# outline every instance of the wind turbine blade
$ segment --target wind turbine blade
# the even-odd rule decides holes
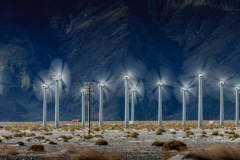
[[[62,74],[62,69],[63,65],[62,67],[63,59],[59,58],[57,58],[53,60],[50,66],[48,76],[50,77],[54,77],[58,76]]]
[[[70,90],[71,78],[70,71],[68,66],[67,63],[64,63],[64,64],[61,76],[62,76],[62,79],[64,83],[66,86],[65,90],[68,92]]]
[[[166,101],[170,99],[171,99],[172,95],[172,89],[168,88],[170,87],[164,86],[162,88],[162,101]],[[158,100],[158,95],[157,98],[156,100]]]
[[[45,84],[40,80],[41,79],[35,78],[33,84],[33,88],[34,94],[40,102],[41,101],[43,100],[43,89],[42,85]]]
[[[183,103],[183,94],[181,88],[184,86],[179,85],[181,84],[175,83],[174,88],[174,94],[177,100],[181,103]]]
[[[164,85],[171,86],[173,86],[175,81],[176,81],[175,75],[173,73],[170,69],[165,67],[161,67],[160,70],[160,81],[164,83]]]
[[[4,87],[1,83],[0,86],[0,94],[3,95]]]

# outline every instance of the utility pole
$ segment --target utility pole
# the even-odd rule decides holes
[[[95,82],[88,82],[84,84],[89,86],[89,87],[84,89],[88,90],[89,91],[84,94],[89,96],[88,112],[89,115],[87,116],[89,117],[88,124],[88,134],[90,134],[90,96],[94,94],[95,93],[91,91],[93,91],[93,88],[91,88],[91,85],[95,85]]]

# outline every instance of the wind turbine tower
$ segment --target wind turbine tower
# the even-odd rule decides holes
[[[198,128],[204,127],[203,126],[203,107],[202,92],[202,84],[203,74],[199,74],[198,76],[199,82],[199,91],[198,106]]]
[[[236,120],[235,125],[239,125],[239,95],[238,90],[239,92],[239,87],[235,87],[236,93],[236,109],[235,122]]]
[[[125,81],[125,128],[128,128],[129,126],[129,83],[130,77],[128,76],[126,76],[124,77]]]
[[[134,121],[135,117],[133,116],[135,115],[134,110],[135,112],[134,108],[134,104],[135,94],[136,90],[135,89],[131,89],[132,94],[132,98],[131,101],[132,99],[131,112],[131,121]]]
[[[82,94],[82,125],[85,125],[85,93],[86,93],[85,89],[83,89],[81,90]]]
[[[99,126],[102,126],[103,124],[103,87],[106,86],[102,83],[98,84],[98,85],[100,89],[100,93],[99,104]]]
[[[224,81],[221,81],[220,84],[220,125],[223,126],[224,124],[224,100],[223,85],[225,84]]]
[[[158,87],[159,94],[158,97],[158,125],[160,125],[161,127],[162,123],[162,86],[165,85],[161,82],[159,82],[157,83]]]
[[[186,102],[185,93],[187,90],[187,88],[182,88],[181,91],[182,89],[183,97],[183,104],[182,117],[182,125],[186,125]]]

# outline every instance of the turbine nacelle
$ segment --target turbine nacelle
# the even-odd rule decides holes
[[[98,84],[99,87],[104,87],[106,85],[103,83]]]
[[[45,89],[48,89],[50,87],[47,85],[43,85],[41,86]]]
[[[159,86],[163,86],[164,85],[163,82],[158,82],[157,85]]]
[[[203,77],[203,74],[199,74],[198,77],[200,79],[204,78]]]
[[[240,90],[240,88],[239,87],[235,87],[235,90],[238,91]]]
[[[124,76],[125,81],[126,80],[129,80],[130,78],[130,76]]]
[[[56,77],[52,77],[52,79],[56,81],[60,81],[62,79],[60,75]]]
[[[82,93],[86,93],[85,89],[82,89],[81,91]]]
[[[131,90],[129,91],[136,92],[136,90],[134,89],[129,89]]]
[[[182,88],[180,89],[184,92],[188,90],[187,88]]]
[[[224,85],[225,83],[226,82],[222,81],[221,80],[220,85]]]

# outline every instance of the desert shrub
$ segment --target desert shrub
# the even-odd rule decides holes
[[[0,139],[0,144],[2,141],[2,139]]]
[[[162,131],[161,133],[158,129],[155,133],[155,135],[162,135]]]
[[[157,131],[162,132],[166,132],[166,130],[162,128],[158,128]]]
[[[11,136],[16,137],[23,137],[21,136],[25,135],[27,134],[25,132],[21,133],[15,133]]]
[[[156,141],[152,143],[152,146],[164,146],[162,145],[166,142],[162,142]]]
[[[51,140],[49,139],[44,139],[46,140],[42,143],[45,143]]]
[[[240,138],[239,134],[233,134],[232,138],[233,136],[235,139]]]
[[[197,137],[203,138],[204,137],[208,137],[204,134],[200,135]]]
[[[95,142],[95,145],[108,145],[108,142],[105,140],[99,140]]]
[[[203,130],[202,135],[206,134],[205,130],[204,132]]]
[[[98,128],[94,128],[93,131],[99,131],[101,130],[97,127]]]
[[[93,138],[93,136],[89,134],[87,135],[80,136],[80,138],[89,139]]]
[[[30,151],[34,151],[39,152],[44,150],[44,146],[43,145],[35,144],[36,145],[32,145],[27,149]]]
[[[31,133],[24,135],[24,137],[31,137],[36,136],[35,133]]]
[[[68,142],[68,139],[63,139],[63,142]]]
[[[14,147],[8,147],[5,151],[5,153],[13,155],[17,155],[18,153],[16,148]]]
[[[43,133],[43,135],[52,135],[52,133],[50,132],[47,132]]]
[[[72,136],[66,136],[66,139],[70,139],[68,140],[72,139]]]
[[[80,136],[80,134],[76,134],[75,136]]]
[[[166,151],[171,150],[180,150],[186,148],[186,144],[180,141],[172,140],[173,141],[165,142],[163,145],[163,146],[162,150]]]
[[[21,141],[15,143],[19,145],[22,146],[25,144]]]
[[[170,134],[176,134],[176,132],[170,132]]]
[[[66,139],[66,136],[64,135],[60,135],[59,138]]]
[[[52,142],[54,141],[49,141],[48,144],[51,144],[56,145],[58,143]]]
[[[219,136],[223,137],[225,135],[221,134]]]
[[[102,135],[97,134],[92,137],[98,138],[102,138]]]
[[[218,135],[218,131],[214,131],[213,130],[212,135]]]
[[[44,140],[46,138],[43,136],[38,136],[34,138]]]
[[[188,135],[193,135],[195,134],[191,131],[185,131],[185,135],[188,137],[190,136]]]
[[[233,131],[226,131],[223,133],[230,134],[235,134],[235,132]]]
[[[190,130],[190,127],[186,127],[186,126],[181,129],[184,131]]]
[[[136,132],[132,132],[129,136],[128,134],[128,137],[133,138],[137,138],[138,135],[140,135]]]
[[[235,148],[228,145],[223,145],[215,144],[206,149],[201,148],[193,148],[189,149],[189,153],[183,158],[185,159],[189,159],[214,160],[231,160],[235,160],[239,159],[240,155],[240,153],[237,149],[236,151]]]
[[[130,132],[128,131],[124,132],[127,134],[130,134]]]
[[[4,137],[6,139],[12,139],[12,135],[4,136],[3,134],[2,137]]]

